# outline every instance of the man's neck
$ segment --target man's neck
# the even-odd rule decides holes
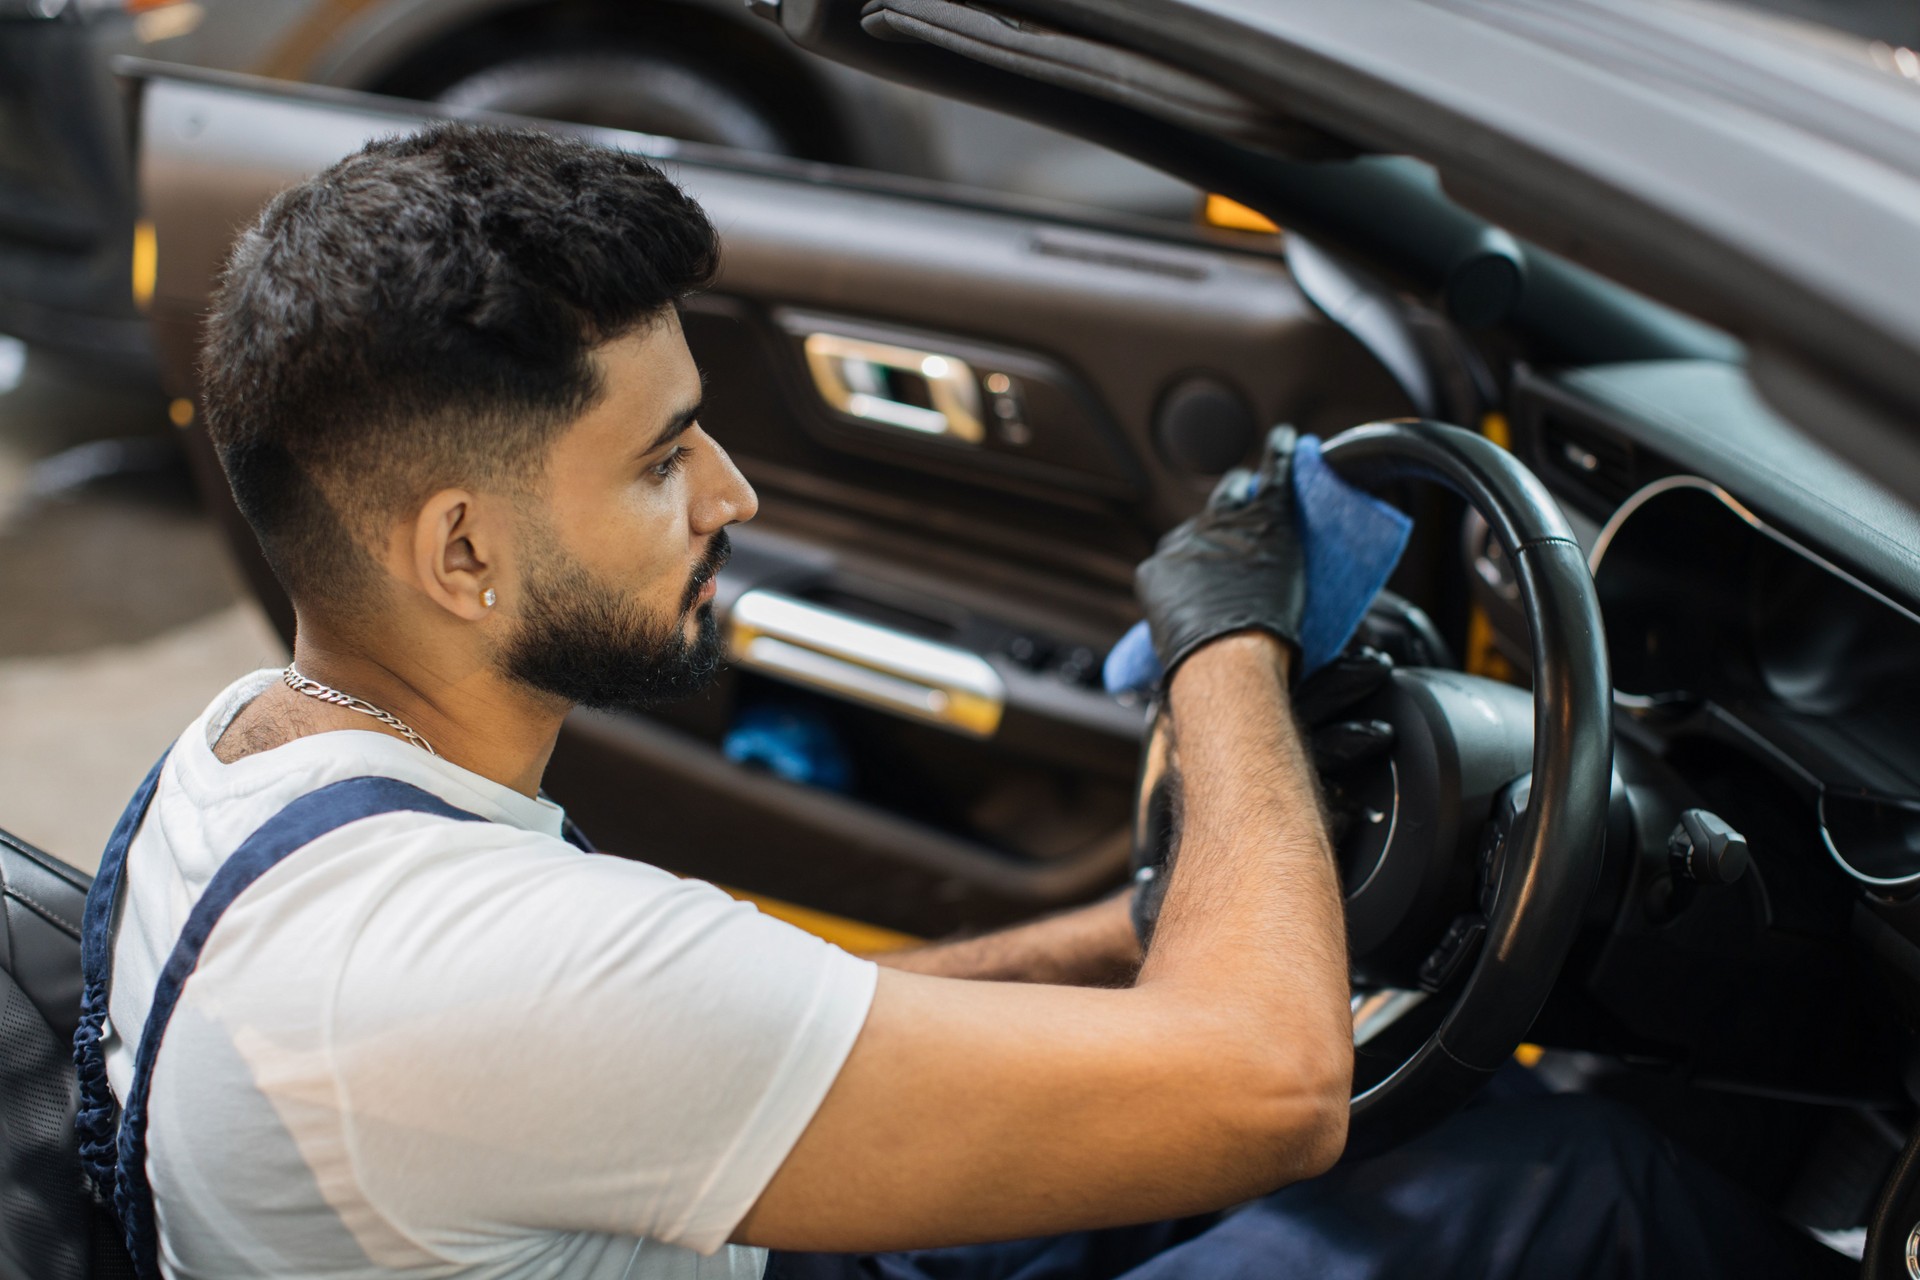
[[[503,678],[488,663],[433,655],[377,656],[366,647],[344,644],[302,627],[295,642],[294,665],[300,675],[386,711],[426,740],[440,757],[526,795],[536,795],[567,707]],[[304,696],[278,683],[237,715],[215,751],[222,760],[231,760],[315,733],[344,729],[369,729],[404,736],[364,713]]]

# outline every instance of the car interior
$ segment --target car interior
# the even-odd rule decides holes
[[[1364,711],[1396,727],[1394,753],[1323,783],[1363,819],[1339,837],[1354,956],[1357,1151],[1388,1145],[1448,1112],[1514,1056],[1551,1088],[1618,1098],[1792,1222],[1889,1276],[1913,1222],[1920,928],[1920,513],[1762,394],[1754,347],[1707,323],[1496,225],[1423,164],[1124,43],[936,0],[788,4],[776,20],[815,50],[1111,144],[1215,193],[1192,225],[617,131],[556,125],[653,157],[705,207],[724,235],[719,283],[684,306],[685,333],[707,379],[706,425],[761,495],[715,602],[733,663],[705,696],[647,714],[574,713],[546,783],[600,847],[805,912],[928,939],[1012,923],[1118,891],[1164,840],[1166,753],[1152,696],[1106,693],[1102,658],[1137,617],[1132,567],[1280,422],[1323,438],[1334,469],[1415,517],[1412,544],[1355,638],[1397,667]],[[232,235],[273,192],[377,137],[448,113],[442,107],[205,71],[128,62],[141,215],[159,249],[141,291],[170,391],[191,404],[199,322]],[[35,850],[0,841],[5,896],[4,1213],[18,1275],[87,1275],[84,1215],[73,1190],[43,1190],[73,1160],[45,1121],[63,1103],[23,1087],[71,1028],[81,876]],[[258,599],[290,639],[292,614],[233,507],[204,434],[188,419],[182,439]]]

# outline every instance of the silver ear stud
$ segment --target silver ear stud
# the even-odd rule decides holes
[[[496,604],[497,598],[497,593],[494,588],[489,587],[484,590],[481,598],[485,607],[492,608]]]

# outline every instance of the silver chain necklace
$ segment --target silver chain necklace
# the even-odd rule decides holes
[[[390,713],[364,700],[344,693],[304,676],[290,663],[282,673],[282,680],[288,687],[305,696],[366,715],[394,729],[414,745],[437,757],[437,753],[422,735]]]

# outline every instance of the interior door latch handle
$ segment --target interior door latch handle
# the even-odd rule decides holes
[[[831,407],[864,423],[977,445],[985,439],[979,382],[972,365],[959,357],[827,332],[812,332],[804,338],[805,358],[817,391]]]
[[[921,638],[777,592],[758,588],[745,591],[733,604],[728,621],[728,643],[734,662],[776,677],[976,737],[992,737],[1001,722],[1007,697],[1004,682],[989,662],[969,650]]]

